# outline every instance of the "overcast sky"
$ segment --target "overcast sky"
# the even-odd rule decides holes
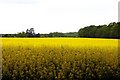
[[[36,33],[41,33],[58,32],[72,32],[77,31],[81,28],[85,27],[86,26],[93,25],[108,24],[111,22],[117,22],[118,20],[118,1],[120,0],[0,0],[0,33],[15,33],[23,31],[26,31],[26,29],[33,28],[34,28]]]

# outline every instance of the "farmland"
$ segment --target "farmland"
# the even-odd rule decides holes
[[[2,38],[2,71],[3,79],[12,80],[10,79],[16,80],[20,79],[21,80],[34,80],[45,79],[49,80],[62,79],[72,79],[77,80],[75,79],[88,80],[94,80],[92,79],[102,80],[119,79],[119,74],[120,76],[118,65],[118,40],[116,39],[102,39],[98,38],[94,39],[90,38]]]

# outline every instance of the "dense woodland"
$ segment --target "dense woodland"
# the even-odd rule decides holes
[[[120,38],[120,22],[115,23],[117,22],[113,22],[107,25],[100,25],[98,26],[92,25],[79,29],[78,32],[71,32],[67,33],[57,32],[52,32],[48,34],[42,34],[38,33],[36,34],[34,30],[34,28],[28,29],[27,28],[26,32],[22,31],[23,32],[19,32],[16,34],[2,34],[2,37],[77,37],[92,38]]]
[[[111,23],[107,25],[101,25],[97,26],[93,25],[87,27],[81,28],[78,32],[78,36],[80,37],[84,37],[97,38],[120,38],[120,22],[116,23],[115,22]]]

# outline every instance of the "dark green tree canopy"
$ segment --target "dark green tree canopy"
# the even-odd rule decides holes
[[[97,26],[93,25],[89,26],[79,29],[78,34],[79,37],[84,37],[97,38],[120,38],[120,22],[116,23],[117,22],[113,22],[113,23],[108,24],[110,25],[101,25]]]

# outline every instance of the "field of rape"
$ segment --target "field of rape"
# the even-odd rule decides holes
[[[120,70],[118,64],[118,40],[116,39],[106,39],[78,38],[2,38],[2,79],[5,80],[54,80],[120,80]]]

